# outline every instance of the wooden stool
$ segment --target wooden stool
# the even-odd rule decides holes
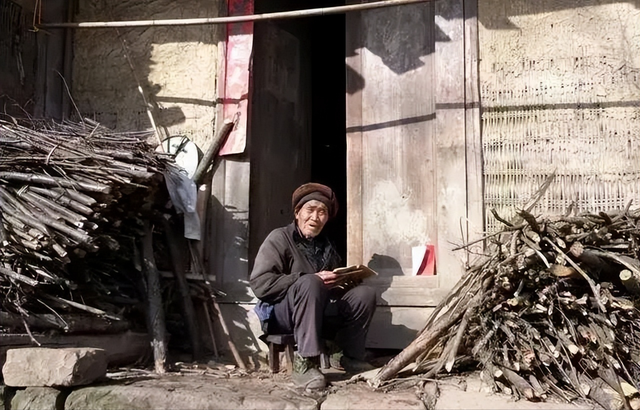
[[[260,338],[268,347],[268,360],[271,373],[277,373],[280,369],[280,353],[284,351],[287,359],[287,371],[292,374],[293,368],[294,354],[295,340],[293,334],[272,334],[274,335],[263,334]],[[330,368],[329,356],[325,353],[320,354],[320,366],[322,369],[326,369]]]
[[[270,335],[264,334],[259,338],[268,345],[268,359],[271,372],[276,374],[280,369],[280,352],[285,352],[287,359],[287,370],[290,374],[293,370],[294,350],[295,340],[293,334],[274,334]]]

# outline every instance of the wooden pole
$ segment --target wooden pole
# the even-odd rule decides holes
[[[246,366],[235,345],[231,338],[231,336],[225,320],[220,309],[219,305],[215,299],[212,299],[213,306],[219,320],[224,333],[227,339],[228,345],[235,359],[237,364],[241,369],[246,370]]]
[[[38,28],[98,28],[131,27],[170,26],[204,25],[211,24],[223,24],[244,22],[320,16],[334,14],[340,14],[348,12],[412,4],[430,2],[435,0],[384,0],[375,2],[311,9],[268,13],[240,16],[235,16],[204,18],[176,19],[150,20],[126,21],[94,22],[83,22],[51,23],[35,25]]]
[[[142,254],[144,270],[147,280],[148,314],[152,337],[152,348],[154,356],[155,372],[163,375],[166,371],[166,331],[164,314],[160,286],[160,276],[156,266],[153,250],[152,226],[148,220],[144,220],[144,236],[142,239]]]
[[[196,185],[201,184],[203,177],[216,156],[217,156],[224,143],[230,134],[235,125],[235,121],[225,120],[222,126],[211,143],[208,147],[197,167],[192,178]]]
[[[219,355],[217,348],[215,337],[213,329],[211,315],[210,316],[208,305],[206,299],[203,303],[203,306],[207,322],[209,332],[215,357],[217,358]]]

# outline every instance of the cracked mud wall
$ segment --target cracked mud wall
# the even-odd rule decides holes
[[[557,175],[548,192],[534,211],[562,214],[573,201],[581,211],[591,211],[624,208],[630,200],[638,207],[640,199],[640,1],[580,0],[554,1],[488,0],[479,2],[480,77],[485,187],[485,207],[495,207],[504,218],[512,216],[516,207],[521,207],[537,189],[547,175],[556,169]],[[492,231],[500,224],[487,212],[487,228]]]
[[[189,26],[176,26],[82,29],[76,30],[74,38],[73,83],[73,97],[82,115],[96,120],[106,126],[122,131],[148,129],[152,128],[144,101],[137,87],[140,83],[154,109],[159,127],[168,135],[186,135],[202,148],[214,133],[216,102],[216,84],[218,68],[218,44],[224,34],[224,27],[219,25],[193,25]],[[75,21],[105,21],[171,19],[206,17],[219,16],[219,2],[202,2],[191,0],[161,0],[110,2],[103,0],[79,2]]]

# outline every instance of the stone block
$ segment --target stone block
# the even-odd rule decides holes
[[[20,387],[59,387],[84,385],[89,384],[98,379],[106,376],[107,364],[107,355],[103,349],[89,348],[21,348],[8,350],[6,360],[2,370],[4,381],[7,386]]]
[[[59,390],[48,387],[28,387],[24,389],[17,390],[10,403],[9,410],[64,410],[64,406],[65,394]]]
[[[112,384],[104,384],[75,388],[65,400],[65,410],[187,410],[318,410],[318,405],[315,399],[303,395],[288,386],[281,386],[269,379],[245,378],[218,379],[210,377],[191,377],[167,375],[160,378],[131,380],[126,383]]]
[[[390,409],[399,410],[426,410],[424,403],[412,392],[395,392],[392,394],[376,391],[372,391],[370,388],[362,386],[355,386],[347,390],[340,390],[335,393],[329,394],[325,401],[320,405],[320,410],[386,410]]]

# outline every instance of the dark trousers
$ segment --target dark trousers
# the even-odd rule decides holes
[[[288,290],[285,298],[274,306],[274,313],[271,325],[278,333],[293,333],[297,344],[298,353],[303,357],[314,357],[325,351],[324,339],[331,338],[343,351],[344,355],[357,359],[363,359],[365,354],[365,341],[368,330],[376,305],[376,298],[375,291],[371,286],[359,285],[346,291],[339,289],[328,289],[323,283],[321,278],[311,273],[300,277]]]

